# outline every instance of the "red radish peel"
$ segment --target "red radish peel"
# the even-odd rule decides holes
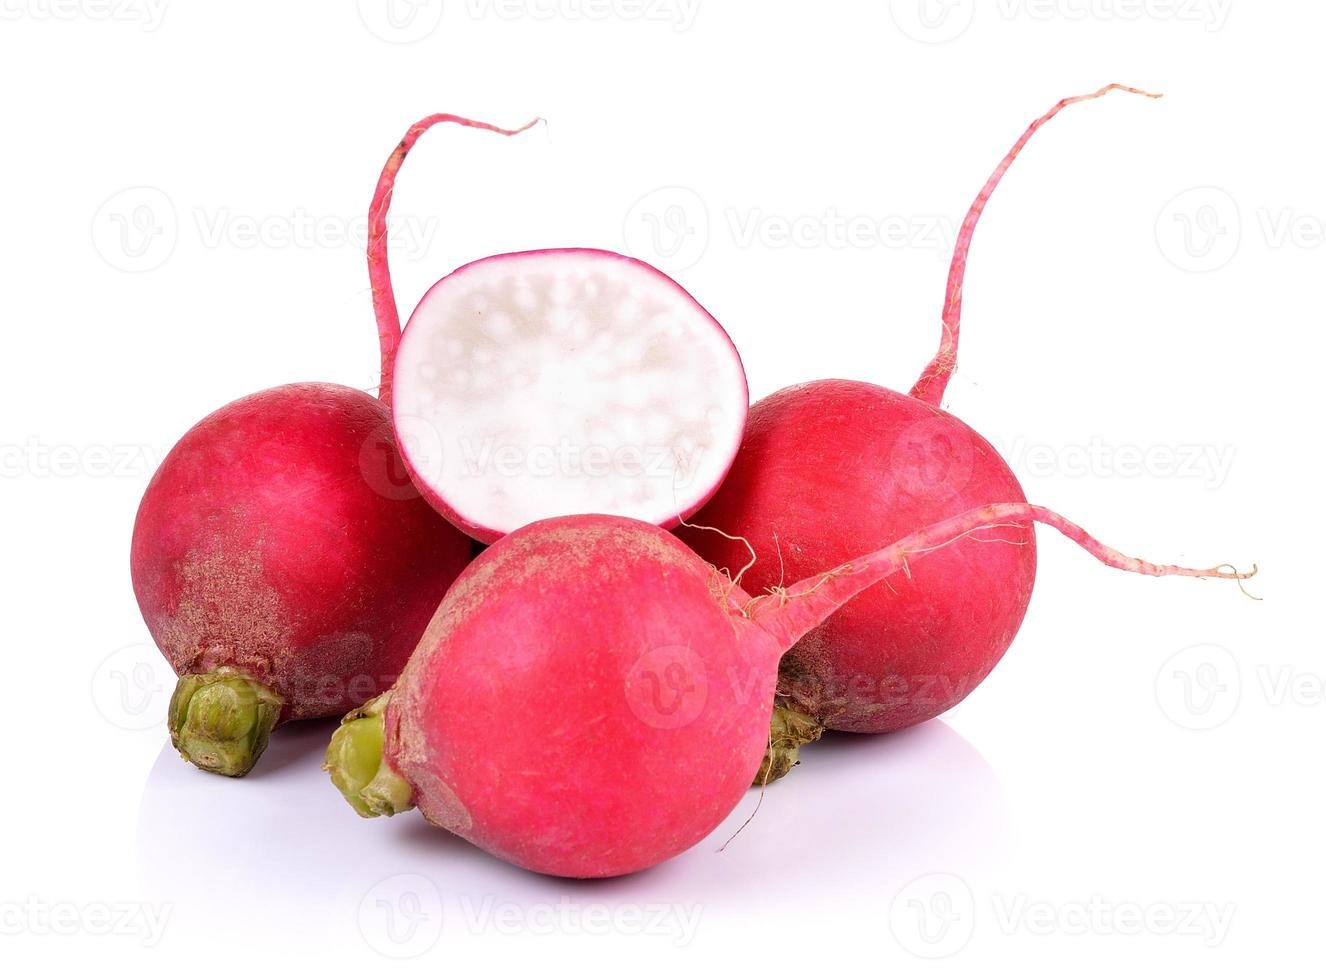
[[[599,515],[554,518],[504,536],[473,563],[448,593],[394,690],[348,716],[328,747],[326,766],[337,787],[361,816],[390,815],[417,805],[428,820],[519,866],[544,873],[585,879],[640,871],[685,850],[711,832],[737,804],[765,758],[780,658],[786,649],[858,593],[891,576],[925,563],[983,530],[1001,531],[1010,520],[1049,522],[1108,565],[1148,574],[1244,577],[1242,573],[1151,565],[1113,552],[1050,511],[1019,502],[978,507],[773,595],[753,598],[667,533],[640,521]]]

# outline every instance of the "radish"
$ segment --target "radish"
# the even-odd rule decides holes
[[[431,510],[408,483],[392,440],[389,412],[381,402],[355,389],[329,384],[291,384],[257,393],[226,405],[193,427],[162,462],[142,499],[133,533],[131,562],[134,590],[150,633],[180,678],[168,711],[171,740],[183,757],[204,770],[237,777],[251,770],[277,723],[342,713],[392,685],[446,589],[470,560],[470,542]]]
[[[394,317],[388,280],[385,294],[374,293],[384,359],[380,400],[336,384],[294,384],[267,390],[226,405],[191,429],[164,460],[145,493],[134,525],[131,560],[134,590],[150,633],[179,677],[167,714],[172,742],[182,756],[204,770],[231,776],[247,774],[265,749],[272,728],[287,721],[340,714],[391,686],[448,586],[472,558],[472,542],[434,512],[411,484],[395,442],[390,412],[390,365],[384,303]],[[370,215],[370,281],[378,286],[391,186],[376,190]],[[517,133],[455,117],[432,118],[510,135]],[[409,147],[404,143],[390,156],[384,176],[394,173]]]
[[[1112,551],[1053,513],[1022,502],[980,507],[907,536],[895,544],[772,594],[753,598],[671,535],[643,521],[600,515],[562,517],[534,523],[503,538],[476,559],[447,594],[394,689],[349,715],[329,744],[326,766],[334,783],[361,816],[392,815],[417,804],[428,820],[523,868],[580,879],[620,875],[650,867],[698,843],[733,809],[757,772],[768,744],[779,661],[783,652],[853,596],[900,571],[914,574],[959,544],[996,552],[1009,528],[1040,520],[1058,529],[1108,565],[1142,574],[1240,577],[1240,573],[1150,565]]]
[[[529,129],[506,130],[454,116],[436,114],[412,126],[384,168],[370,212],[369,264],[381,346],[384,398],[392,404],[397,437],[409,472],[426,499],[456,526],[485,544],[537,519],[589,511],[628,516],[670,528],[700,508],[713,494],[736,457],[750,398],[741,359],[720,324],[676,282],[643,262],[597,249],[562,248],[492,256],[466,264],[430,287],[401,333],[388,266],[386,220],[399,167],[419,137],[438,122],[454,122],[511,135]]]
[[[956,362],[965,266],[976,225],[999,180],[1035,132],[1067,106],[1118,90],[1156,97],[1136,89],[1111,84],[1091,94],[1064,99],[1031,124],[994,171],[966,215],[954,251],[943,310],[941,347],[907,396],[863,382],[828,380],[786,388],[752,406],[742,449],[726,482],[695,523],[724,531],[725,537],[697,527],[678,532],[698,553],[720,568],[740,569],[757,556],[740,581],[753,592],[762,592],[848,559],[864,545],[877,545],[990,500],[1026,500],[1015,475],[987,440],[938,406]],[[1036,568],[1035,536],[1030,522],[1014,521],[1001,530],[999,546],[967,539],[945,549],[910,577],[898,576],[864,592],[794,646],[783,661],[775,742],[766,775],[776,778],[796,762],[796,744],[816,738],[824,727],[855,732],[886,732],[910,726],[940,714],[964,698],[995,666],[1014,638],[1030,601]]]

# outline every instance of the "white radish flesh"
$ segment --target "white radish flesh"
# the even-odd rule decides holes
[[[748,390],[740,358],[723,328],[678,283],[644,263],[611,252],[589,249],[556,249],[494,256],[468,264],[435,284],[412,314],[395,355],[393,411],[402,452],[416,484],[435,507],[474,537],[488,542],[536,520],[581,512],[625,516],[669,528],[699,509],[725,477],[741,441],[748,407]]]

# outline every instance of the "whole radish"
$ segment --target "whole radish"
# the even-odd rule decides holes
[[[133,533],[131,567],[135,593],[151,635],[179,677],[167,716],[172,742],[184,758],[207,771],[238,777],[248,772],[265,749],[272,728],[289,720],[338,715],[391,686],[445,591],[471,558],[471,542],[430,508],[410,482],[391,431],[389,372],[378,400],[356,390],[332,384],[292,384],[254,394],[223,407],[190,430],[163,461],[141,501]],[[372,233],[386,236],[380,214]],[[380,246],[370,238],[370,256]]]
[[[1016,477],[988,441],[938,406],[956,361],[965,267],[976,224],[1000,179],[1034,133],[1066,106],[1117,90],[1150,94],[1111,84],[1091,94],[1064,99],[1034,122],[1005,156],[975,200],[960,229],[948,279],[940,349],[907,395],[864,382],[827,380],[786,388],[752,406],[741,451],[723,487],[680,536],[717,567],[742,571],[742,586],[759,593],[847,559],[865,545],[880,545],[918,527],[956,515],[986,500],[1025,500]],[[783,660],[776,737],[764,777],[776,778],[796,763],[796,745],[817,737],[824,727],[855,732],[888,732],[935,717],[964,698],[994,667],[1017,634],[1031,596],[1036,570],[1035,536],[1030,522],[1012,522],[1000,531],[998,545],[968,539],[945,549],[910,576],[896,576],[864,592],[800,641]]]
[[[752,598],[673,536],[643,521],[600,515],[562,517],[538,522],[502,538],[472,563],[446,596],[394,689],[347,716],[328,748],[326,767],[338,789],[362,816],[390,815],[418,805],[427,819],[509,862],[539,872],[582,879],[618,875],[646,869],[694,845],[728,815],[750,784],[765,754],[780,659],[785,651],[853,596],[899,571],[913,573],[967,540],[988,551],[1009,527],[1040,520],[1060,530],[1108,565],[1139,573],[1241,577],[1239,573],[1151,565],[1113,552],[1052,512],[1021,502],[983,506],[916,532],[883,549],[769,595]]]
[[[168,710],[171,739],[183,757],[205,770],[238,777],[249,771],[265,748],[271,728],[286,721],[340,714],[392,685],[441,598],[470,558],[470,542],[432,510],[411,488],[394,445],[387,406],[362,392],[332,384],[292,384],[257,393],[229,404],[194,426],[163,461],[141,501],[133,534],[131,565],[135,593],[151,634],[180,679]]]
[[[485,544],[536,519],[585,512],[621,514],[670,528],[699,509],[721,483],[740,445],[750,396],[740,358],[720,324],[676,282],[643,262],[598,249],[562,248],[492,256],[466,264],[430,287],[401,333],[388,264],[386,222],[399,167],[419,137],[439,121],[494,128],[455,116],[437,114],[412,126],[383,170],[370,214],[370,273],[380,331],[384,391],[391,393],[398,442],[413,479],[428,501],[458,527]]]

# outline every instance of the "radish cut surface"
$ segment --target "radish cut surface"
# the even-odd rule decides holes
[[[416,484],[435,507],[470,535],[488,542],[538,519],[590,512],[628,517],[669,528],[696,511],[712,495],[732,464],[743,434],[749,395],[740,357],[720,325],[676,282],[643,262],[602,250],[562,249],[493,256],[466,265],[437,283],[424,297],[405,328],[394,366],[394,418],[403,456]]]

